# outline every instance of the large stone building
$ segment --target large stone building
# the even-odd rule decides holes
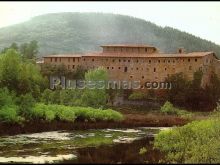
[[[44,56],[44,63],[56,65],[63,64],[70,70],[75,70],[77,66],[81,66],[87,69],[92,69],[97,67],[102,66],[107,69],[109,75],[109,79],[114,80],[140,80],[142,86],[147,82],[163,82],[167,76],[177,73],[182,72],[189,80],[193,79],[194,72],[199,70],[203,71],[202,86],[203,86],[209,83],[210,76],[212,71],[216,72],[220,77],[220,61],[216,56],[214,52],[196,52],[186,53],[183,48],[177,49],[177,54],[168,54],[160,53],[156,47],[147,45],[102,45],[103,50],[102,52],[82,54],[76,54],[54,55]]]

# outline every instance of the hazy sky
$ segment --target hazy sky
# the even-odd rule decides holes
[[[210,40],[220,45],[220,2],[140,2],[91,2],[87,2],[0,2],[0,27],[6,26],[25,21],[29,19],[34,16],[43,14],[47,13],[66,12],[95,12],[112,13],[119,14],[128,15],[143,19],[157,24],[161,26],[168,26],[176,28],[190,33],[205,39]]]

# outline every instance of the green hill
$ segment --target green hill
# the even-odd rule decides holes
[[[105,44],[129,43],[142,44],[149,44],[154,45],[159,48],[161,52],[176,52],[178,47],[183,47],[188,51],[213,51],[220,57],[220,46],[211,42],[181,31],[168,27],[162,28],[150,22],[140,19],[128,16],[98,13],[56,13],[54,14],[48,14],[35,17],[26,22],[2,28],[0,28],[0,49],[7,47],[13,42],[15,42],[19,44],[33,40],[37,40],[40,48],[40,55],[55,53],[77,53],[100,50],[100,45]]]

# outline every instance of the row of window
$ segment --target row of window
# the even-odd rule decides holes
[[[179,60],[151,60],[145,61],[146,62],[150,63],[154,62],[154,63],[158,62],[159,63],[167,63],[165,62],[170,63],[175,63],[176,61],[181,62],[180,58]],[[126,60],[126,59],[121,60],[123,59],[118,59],[118,63],[119,62],[131,62],[131,61],[130,59]],[[62,58],[54,57],[54,61],[57,62],[59,61],[60,63]],[[68,62],[75,62],[75,58],[68,58]],[[140,62],[141,62],[141,60],[137,60],[139,59],[136,60],[132,60],[137,63]],[[117,60],[115,59],[110,60],[113,62],[116,62]],[[50,58],[50,61],[53,62],[53,58]],[[94,59],[90,60],[93,62],[96,60]],[[193,60],[195,61],[196,62],[197,62],[197,58]],[[83,57],[83,61],[86,61],[85,57],[84,59]],[[192,60],[189,58],[188,61],[189,62]],[[109,59],[104,59],[107,61],[109,61]],[[184,59],[181,60],[184,62]],[[79,62],[79,57],[78,60]],[[144,61],[142,60],[143,63]],[[208,61],[207,59],[206,62]]]
[[[119,48],[113,47],[115,48],[106,47],[105,50],[109,52],[115,51],[113,52],[141,52],[141,49],[145,51],[146,52],[152,52],[154,49],[154,51],[157,49],[153,48],[155,49],[149,48],[143,48],[145,49],[141,48]]]
[[[154,62],[154,63],[158,62],[159,63],[167,63],[165,62],[171,63],[175,63],[176,61],[176,60],[153,60],[155,61],[151,60],[148,60],[148,63]],[[123,60],[119,59],[118,59],[118,62],[131,62],[131,61],[129,58],[128,60],[124,59]],[[142,61],[140,60],[136,59],[138,60],[132,60],[137,63]],[[114,62],[117,61],[117,60],[113,59],[110,61]],[[195,62],[199,61],[196,59],[198,58],[194,59]],[[188,61],[189,62],[192,60],[189,58]],[[95,60],[96,59],[92,59],[93,63]],[[181,62],[180,58],[179,60],[177,60],[179,62]],[[83,60],[86,61],[85,57]],[[184,62],[184,59],[181,60]],[[105,60],[108,61],[108,59]],[[142,62],[144,62],[143,59]]]
[[[107,67],[106,66],[107,70],[112,70],[116,68],[117,68],[117,67]],[[136,70],[134,69],[138,70],[141,69],[139,70],[143,70],[143,68],[135,67],[137,68],[131,68],[131,70]],[[127,72],[128,68],[126,67],[124,67],[124,71],[125,72]],[[156,72],[157,69],[155,68],[153,68],[153,72]],[[192,70],[192,66],[189,66],[189,70]],[[119,68],[119,70],[123,69],[122,67],[118,67],[118,70]],[[145,69],[148,71],[151,69],[147,68]],[[164,68],[164,71],[167,71],[167,68]],[[175,71],[175,68],[173,68],[173,71]]]

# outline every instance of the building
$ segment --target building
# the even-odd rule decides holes
[[[44,56],[44,64],[50,64],[55,65],[64,64],[70,70],[75,70],[77,66],[81,66],[87,69],[92,69],[97,67],[102,66],[108,70],[110,80],[130,80],[128,81],[136,80],[140,81],[142,86],[147,82],[163,82],[167,76],[177,73],[183,72],[187,79],[192,80],[194,72],[199,70],[203,71],[202,86],[204,86],[209,83],[211,72],[216,72],[220,77],[220,61],[217,57],[214,52],[196,52],[186,53],[183,48],[179,48],[176,54],[168,54],[160,53],[156,47],[148,45],[102,45],[103,51],[99,52],[83,54],[74,54],[54,55]]]

